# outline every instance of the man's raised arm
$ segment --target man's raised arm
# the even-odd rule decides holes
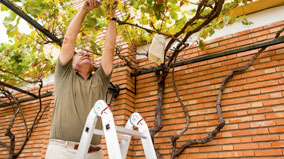
[[[115,47],[117,33],[116,29],[116,25],[115,21],[110,20],[108,24],[106,33],[105,38],[104,48],[102,56],[102,67],[106,75],[109,76],[112,70],[113,64],[114,51]],[[116,4],[118,3],[117,0],[115,0]],[[114,16],[115,14],[115,10],[113,14]]]
[[[86,0],[83,5],[78,12],[74,17],[68,27],[65,35],[64,38],[62,46],[60,56],[59,54],[59,59],[61,63],[61,64],[65,65],[72,57],[74,53],[75,49],[75,43],[77,36],[80,31],[81,26],[84,19],[87,13],[93,9],[99,7],[101,4],[99,2],[92,0]]]

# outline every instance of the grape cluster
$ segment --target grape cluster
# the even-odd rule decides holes
[[[115,11],[116,5],[115,1],[113,0],[101,0],[102,5],[105,9],[106,10],[105,12],[106,18],[107,20],[111,20],[113,16],[113,12]]]

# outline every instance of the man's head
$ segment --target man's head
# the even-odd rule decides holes
[[[83,70],[88,70],[88,71],[90,74],[93,70],[94,69],[93,66],[94,61],[93,54],[81,49],[79,50],[78,50],[76,54],[75,53],[73,57],[73,61],[72,65],[75,70],[79,72],[81,72]]]

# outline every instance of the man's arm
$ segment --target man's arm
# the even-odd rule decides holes
[[[116,26],[116,22],[112,20],[108,22],[107,29],[106,33],[105,38],[104,48],[102,56],[102,63],[101,61],[102,67],[106,75],[108,76],[110,75],[112,71],[113,63],[114,52],[116,40],[117,33]],[[114,0],[117,7],[118,2],[117,0]],[[115,15],[115,10],[113,13],[113,18]]]
[[[68,27],[65,35],[64,38],[61,50],[61,52],[59,56],[59,61],[60,59],[61,64],[65,65],[72,57],[74,53],[75,47],[75,43],[77,36],[80,31],[81,26],[84,19],[87,13],[91,10],[101,5],[99,2],[92,0],[86,0],[83,6],[74,17]]]

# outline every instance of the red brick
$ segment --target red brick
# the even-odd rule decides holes
[[[241,157],[242,156],[242,152],[239,152],[235,151],[233,152],[219,152],[218,155],[219,153],[219,158],[223,158],[236,157]]]
[[[262,76],[260,76],[258,77],[258,81],[265,81],[275,79],[282,78],[282,74],[281,73],[277,73],[275,74],[270,74]]]
[[[254,115],[253,118],[253,120],[256,120],[254,121],[259,120],[265,120],[265,115]]]
[[[252,137],[253,141],[268,141],[279,140],[279,136],[277,135],[267,135],[263,136],[254,136]]]
[[[258,71],[254,71],[242,74],[242,78],[255,77],[261,75],[262,75],[264,74],[264,70],[256,70]]]
[[[270,97],[273,98],[281,98],[282,97],[282,93],[280,92],[276,92],[274,93],[270,93]]]
[[[282,155],[282,151],[280,150],[270,149],[272,150],[256,150],[255,152],[255,156],[277,156]]]
[[[208,158],[208,155],[206,154],[190,154],[185,157],[189,158]]]
[[[251,130],[251,133],[256,135],[263,134],[268,134],[269,132],[268,128],[261,128],[259,129],[255,129]]]
[[[255,83],[244,85],[244,89],[253,89],[266,87],[266,82],[257,82],[259,83]]]
[[[247,80],[247,83],[253,83],[258,82],[257,77],[253,77],[245,79]]]
[[[200,152],[213,152],[220,151],[221,150],[221,146],[208,146],[206,147],[200,147]]]
[[[272,110],[274,109],[267,107],[269,108],[263,107],[265,108],[259,108],[251,110],[248,111],[248,114],[255,114],[266,113],[274,111]]]
[[[279,86],[269,87],[261,89],[261,93],[264,93],[275,92],[284,90],[284,85],[277,85]]]
[[[234,150],[244,150],[253,149],[257,149],[258,148],[258,144],[256,143],[248,143],[246,144],[242,144],[234,145]]]
[[[277,125],[284,125],[284,119],[280,119],[282,120],[276,120]]]
[[[249,123],[243,123],[239,124],[239,129],[245,129],[250,127]]]
[[[252,116],[244,116],[246,117],[241,117],[230,119],[230,123],[237,123],[251,121],[253,119]]]
[[[269,128],[269,132],[272,133],[283,133],[284,131],[284,127],[272,127],[274,128]]]
[[[265,115],[266,119],[275,119],[279,118],[280,119],[284,117],[284,112],[278,112],[280,113],[267,114]]]
[[[230,138],[226,139],[218,139],[217,142],[219,144],[227,144],[240,143],[240,139],[238,138]]]
[[[250,131],[251,130],[240,130],[242,131],[238,131],[232,132],[233,137],[234,136],[247,136],[252,135]]]
[[[237,116],[243,116],[248,114],[247,110],[242,110],[244,111],[239,111],[237,112]]]
[[[279,84],[279,80],[268,80],[270,81],[266,81],[266,83],[267,87],[272,86],[278,86]]]
[[[250,123],[250,125],[252,128],[259,127],[274,126],[276,125],[276,122],[274,121],[259,121],[261,122],[256,122]]]
[[[268,34],[271,32],[268,30],[264,30],[262,31],[256,32],[251,34],[251,37],[256,37]],[[261,29],[262,29],[262,28],[261,27]]]
[[[267,148],[271,148],[271,143],[270,142],[268,143],[259,143],[259,147],[260,149]]]
[[[284,141],[279,141],[281,142],[273,142],[271,143],[272,147],[284,147]]]
[[[263,104],[264,106],[275,105],[283,104],[284,103],[284,99],[282,98],[280,99],[269,100],[263,101]]]
[[[222,148],[222,150],[233,150],[233,145],[223,145]]]
[[[243,155],[244,157],[249,156],[254,156],[254,151],[243,151]]]
[[[218,153],[208,153],[208,158],[218,158]]]

